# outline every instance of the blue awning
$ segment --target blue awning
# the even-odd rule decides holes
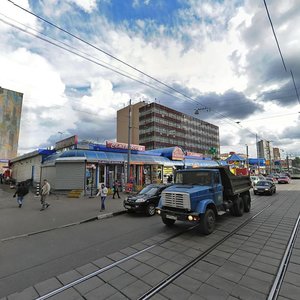
[[[212,160],[195,159],[190,159],[186,158],[185,161],[185,166],[194,166],[198,167],[219,166],[219,165],[216,161]]]

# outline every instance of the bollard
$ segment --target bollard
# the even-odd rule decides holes
[[[35,197],[39,197],[40,195],[40,185],[41,184],[37,183],[36,188],[36,193]]]

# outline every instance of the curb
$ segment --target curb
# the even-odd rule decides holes
[[[86,223],[91,222],[97,220],[105,219],[109,218],[126,213],[126,210],[121,210],[123,211],[118,211],[116,212],[103,214],[98,216],[76,222],[71,223],[47,229],[40,230],[35,232],[31,232],[26,234],[16,235],[18,236],[13,236],[6,238],[0,240],[0,242],[4,242],[20,238],[23,238],[38,234],[54,230],[69,227]]]

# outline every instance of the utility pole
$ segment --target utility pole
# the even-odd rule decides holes
[[[260,174],[260,162],[259,153],[258,138],[257,133],[256,135],[256,143],[257,157],[258,170],[258,174]]]
[[[248,150],[248,146],[246,143],[246,161],[247,175],[249,171],[249,155]]]
[[[127,164],[127,183],[131,182],[130,181],[130,169],[131,151],[131,98],[129,102],[128,117],[128,147]]]

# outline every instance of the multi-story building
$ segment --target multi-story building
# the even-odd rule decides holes
[[[137,144],[144,145],[147,150],[170,147],[178,146],[182,148],[186,151],[199,153],[208,154],[213,147],[216,151],[215,155],[219,156],[220,152],[219,132],[219,128],[214,125],[183,113],[177,111],[157,103],[153,103],[147,104],[143,102],[139,107],[139,123],[137,127],[139,130],[139,140],[130,139],[132,143]],[[125,136],[124,141],[128,138],[128,132]],[[135,128],[134,123],[132,123],[132,128]],[[119,140],[119,134],[117,134]]]
[[[273,156],[275,161],[279,161],[281,159],[280,150],[279,148],[275,147],[273,149]]]
[[[266,140],[261,140],[257,142],[258,156],[258,157],[263,158],[264,158],[268,161],[273,160],[273,148],[271,146],[271,142]]]
[[[6,89],[0,87],[0,160],[8,160],[13,158],[17,156],[20,123],[22,106],[23,94],[18,92]]]
[[[123,143],[128,143],[128,139],[129,117],[129,106],[128,106],[117,111],[117,141]],[[139,144],[139,111],[140,107],[144,106],[146,102],[138,102],[138,103],[131,105],[130,128],[131,126],[131,138],[130,142],[133,144]]]

